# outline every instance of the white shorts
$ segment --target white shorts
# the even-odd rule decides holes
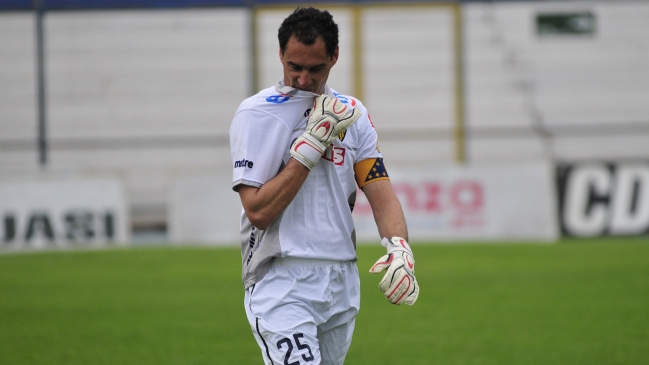
[[[283,364],[298,365],[342,365],[351,343],[355,320],[360,306],[360,282],[356,263],[351,261],[344,262],[286,258],[276,259],[270,270],[261,281],[247,289],[245,295],[245,307],[247,316],[255,337],[261,349],[265,365],[279,365]]]

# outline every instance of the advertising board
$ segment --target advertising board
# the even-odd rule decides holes
[[[613,236],[638,235],[649,234],[649,161],[620,161],[618,162],[596,162],[566,163],[557,165],[557,188],[559,200],[559,215],[562,234],[567,236],[588,237],[608,235]]]
[[[5,250],[103,246],[113,244],[126,244],[130,239],[127,208],[121,185],[117,180],[107,179],[73,179],[71,180],[0,182],[0,249]]]
[[[532,163],[530,164],[472,167],[452,166],[421,170],[390,171],[392,184],[404,210],[411,240],[453,241],[472,240],[510,240],[555,241],[559,235],[556,217],[555,193],[552,184],[553,178],[552,169],[547,163]],[[359,240],[378,239],[377,233],[370,207],[364,195],[360,194],[353,212]]]

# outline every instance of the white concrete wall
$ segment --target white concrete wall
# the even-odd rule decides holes
[[[494,160],[549,158],[568,160],[593,158],[612,159],[649,156],[649,130],[645,129],[644,135],[615,135],[616,125],[622,130],[630,125],[649,125],[649,3],[643,2],[612,1],[608,2],[558,2],[467,4],[465,8],[466,39],[467,125],[469,129],[483,130],[492,127],[510,127],[523,128],[521,137],[475,139],[469,142],[470,161],[493,161]],[[562,11],[589,11],[595,15],[596,31],[593,36],[539,36],[536,31],[536,14]],[[558,135],[547,144],[532,130],[536,127],[542,127]],[[581,133],[569,135],[564,130],[575,127],[588,127]],[[603,126],[608,128],[597,135],[596,128]]]
[[[37,93],[35,28],[34,15],[27,13],[9,12],[0,14],[0,176],[7,175],[9,171],[24,170],[32,171],[36,169],[38,159],[36,142],[37,134]]]
[[[213,135],[227,131],[234,109],[245,95],[248,84],[245,58],[248,44],[245,29],[246,15],[243,10],[173,10],[94,12],[60,12],[48,14],[46,19],[49,120],[52,138],[83,138]]]
[[[451,137],[455,118],[454,112],[453,49],[453,29],[452,12],[449,7],[413,6],[401,9],[397,7],[381,8],[370,8],[364,12],[363,21],[365,100],[376,128],[387,165],[433,167],[437,164],[451,162],[454,158],[453,138],[433,139],[434,135],[445,134]]]

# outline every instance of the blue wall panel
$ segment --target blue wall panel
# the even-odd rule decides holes
[[[275,4],[304,4],[299,0],[0,0],[0,11],[5,10],[32,10],[40,5],[44,10],[72,10],[95,9],[122,9],[145,8],[172,8],[195,7],[234,6],[248,6],[258,4],[262,5]],[[384,1],[368,0],[329,0],[322,3],[353,3],[357,2],[370,3]],[[487,1],[485,0],[429,0],[430,3],[439,2],[447,3],[452,2],[466,2]]]
[[[3,0],[1,1],[0,2],[0,10],[25,10],[32,9],[33,7],[32,0]]]

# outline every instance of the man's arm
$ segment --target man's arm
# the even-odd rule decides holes
[[[283,170],[273,178],[265,183],[261,188],[245,185],[240,185],[238,191],[244,209],[248,218],[254,227],[263,230],[267,229],[270,225],[293,200],[309,174],[310,170],[301,163],[292,157]]]
[[[414,274],[414,258],[408,242],[407,228],[401,205],[393,191],[390,180],[374,181],[365,186],[363,190],[372,208],[375,220],[382,239],[381,243],[387,250],[387,254],[381,257],[370,269],[370,273],[379,273],[385,271],[385,275],[379,284],[379,288],[385,295],[388,301],[393,304],[402,304],[413,305],[417,300],[419,292],[419,287]]]
[[[408,233],[405,219],[401,205],[393,190],[389,180],[383,180],[374,182],[364,186],[363,191],[367,198],[371,206],[373,213],[379,232],[381,238],[386,237],[401,237],[408,241]]]

